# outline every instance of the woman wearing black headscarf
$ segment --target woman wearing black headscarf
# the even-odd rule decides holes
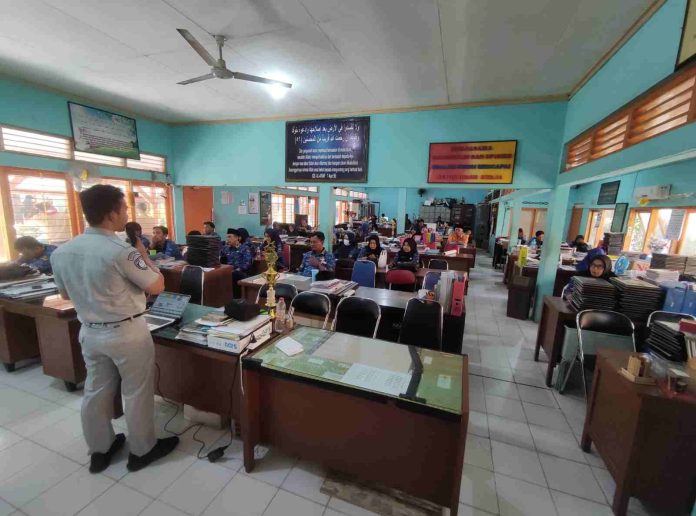
[[[419,264],[419,255],[417,249],[417,244],[413,238],[406,238],[404,241],[400,249],[392,262],[392,268],[407,268],[411,269],[413,268],[417,269]]]
[[[370,235],[367,240],[367,245],[362,248],[361,249],[357,259],[365,259],[370,260],[377,264],[380,255],[382,250],[379,237],[375,235]]]
[[[358,256],[358,251],[355,239],[355,234],[351,231],[346,231],[334,250],[334,256],[338,259],[354,259]]]
[[[591,277],[597,279],[609,280],[611,278],[616,276],[616,274],[612,272],[612,261],[607,255],[597,255],[589,261],[589,266],[587,269],[577,273],[576,276],[583,277]],[[569,299],[572,294],[573,288],[573,283],[572,278],[564,290],[564,297]]]
[[[283,269],[287,267],[283,258],[283,243],[280,237],[279,231],[275,229],[266,229],[264,235],[264,241],[261,245],[261,250],[263,253],[268,245],[274,245],[278,256],[278,259],[276,263],[277,269]]]

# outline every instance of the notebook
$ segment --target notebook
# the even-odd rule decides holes
[[[161,292],[147,314],[144,315],[148,326],[148,330],[151,332],[175,323],[180,320],[189,302],[191,296],[187,295],[168,292]]]

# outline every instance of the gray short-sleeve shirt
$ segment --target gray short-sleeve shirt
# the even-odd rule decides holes
[[[60,246],[51,256],[54,278],[57,286],[68,293],[76,309],[78,318],[82,323],[97,322],[114,322],[144,312],[146,307],[146,298],[143,290],[156,281],[159,275],[149,268],[138,251],[130,245],[123,241],[113,232],[89,227],[83,234]]]

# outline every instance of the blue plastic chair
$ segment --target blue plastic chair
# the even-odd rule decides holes
[[[357,260],[354,265],[351,278],[351,281],[355,282],[360,286],[375,288],[376,268],[375,263],[369,260]]]
[[[426,273],[424,280],[422,288],[428,290],[433,290],[435,286],[438,282],[440,280],[441,274],[440,272],[430,271]]]

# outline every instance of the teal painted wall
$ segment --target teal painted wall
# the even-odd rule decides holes
[[[568,103],[563,142],[567,142],[672,73],[674,69],[687,0],[668,0],[627,43],[616,53]]]
[[[371,126],[368,180],[367,187],[427,187],[427,165],[430,142],[516,139],[519,141],[514,178],[514,184],[520,187],[549,187],[555,182],[558,169],[558,151],[561,144],[566,102],[517,105],[371,115]],[[181,126],[173,128],[174,172],[176,183],[221,186],[227,185],[284,184],[284,121],[230,124]]]

